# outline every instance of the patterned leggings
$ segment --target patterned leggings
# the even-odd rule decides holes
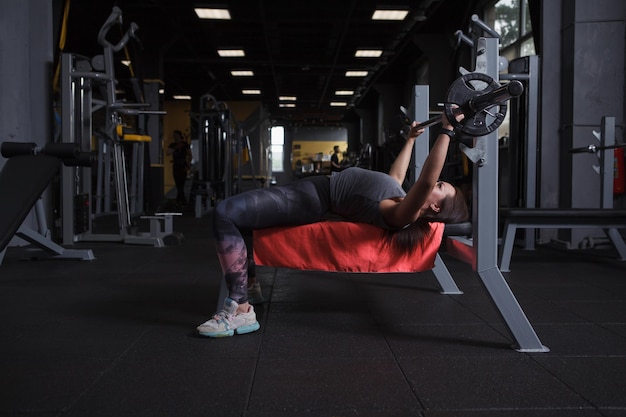
[[[328,176],[313,176],[284,186],[256,189],[238,194],[219,202],[215,209],[213,219],[213,230],[216,243],[218,257],[228,288],[228,297],[240,304],[247,302],[248,260],[248,252],[242,233],[263,228],[281,226],[293,226],[312,223],[322,220],[329,209],[330,186]]]

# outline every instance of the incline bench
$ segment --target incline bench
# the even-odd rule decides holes
[[[87,249],[67,249],[55,243],[47,236],[41,234],[22,224],[31,210],[36,205],[42,194],[59,170],[62,163],[69,166],[88,165],[92,163],[90,154],[82,153],[74,146],[70,144],[49,144],[43,149],[37,149],[36,143],[26,143],[4,142],[1,146],[1,155],[8,159],[0,172],[0,191],[4,197],[0,201],[0,265],[3,260],[5,251],[11,239],[16,235],[44,250],[56,258],[87,260],[95,259],[91,250]],[[46,219],[37,219],[41,222]]]
[[[504,221],[502,241],[502,246],[499,265],[501,271],[506,272],[510,271],[510,262],[517,229],[540,228],[602,228],[611,240],[618,252],[621,260],[626,260],[626,246],[617,229],[626,227],[626,210],[620,209],[590,209],[584,208],[566,209],[517,208],[513,209],[502,209],[499,214]]]

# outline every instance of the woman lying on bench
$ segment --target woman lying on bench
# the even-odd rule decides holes
[[[442,115],[442,129],[424,163],[420,176],[407,193],[402,187],[410,161],[415,140],[424,130],[416,127],[417,123],[413,123],[406,142],[391,168],[389,174],[352,167],[329,176],[318,176],[308,177],[284,186],[250,190],[225,199],[216,206],[213,216],[213,228],[218,257],[227,286],[228,294],[222,310],[196,328],[201,336],[222,337],[253,332],[259,329],[254,309],[248,301],[248,254],[242,231],[281,226],[297,226],[322,221],[329,212],[338,215],[349,221],[372,224],[384,228],[387,241],[396,250],[409,253],[419,246],[423,238],[430,230],[430,222],[458,223],[467,220],[468,209],[461,191],[449,183],[438,180],[446,159],[451,138],[454,134],[451,124]]]

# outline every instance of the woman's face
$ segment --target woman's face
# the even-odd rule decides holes
[[[438,181],[432,191],[430,196],[429,201],[438,205],[441,205],[441,202],[447,197],[453,197],[456,192],[455,188],[450,183],[443,181]]]

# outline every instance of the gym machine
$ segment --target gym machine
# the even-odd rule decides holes
[[[498,128],[507,113],[506,99],[519,96],[523,91],[523,85],[514,79],[502,87],[499,82],[499,36],[475,15],[471,17],[470,36],[457,32],[464,41],[472,45],[472,58],[476,64],[473,72],[460,68],[461,77],[452,84],[446,97],[444,109],[447,118],[461,132],[473,137],[472,144],[459,143],[460,148],[473,163],[471,239],[454,236],[448,238],[449,247],[462,254],[470,254],[462,257],[471,264],[473,270],[478,276],[515,342],[515,349],[521,352],[545,352],[550,351],[540,341],[498,267],[497,261],[498,249]],[[427,110],[423,103],[424,90],[416,89],[414,120],[424,120]],[[440,282],[449,281],[449,272],[438,254],[433,271]],[[428,150],[421,141],[416,141],[416,170],[422,169],[419,162],[424,160]],[[460,123],[454,119],[456,108],[462,108],[466,118]],[[439,122],[440,115],[424,123],[425,128]],[[451,293],[459,293],[458,288],[450,286]]]
[[[192,192],[196,199],[196,217],[199,217],[203,197],[207,198],[206,208],[216,200],[223,199],[238,193],[243,189],[242,182],[244,176],[242,170],[244,153],[246,154],[252,171],[251,180],[256,183],[256,176],[253,156],[249,137],[244,134],[244,130],[234,118],[226,103],[219,101],[213,96],[208,94],[200,97],[197,132],[199,136],[198,143],[199,150],[198,175]]]
[[[151,140],[149,136],[127,133],[123,124],[123,117],[137,117],[141,115],[163,115],[162,111],[145,110],[149,103],[128,103],[117,99],[114,54],[124,48],[129,41],[134,38],[138,27],[133,22],[116,45],[112,45],[107,39],[108,32],[114,26],[122,24],[122,11],[115,6],[98,33],[98,42],[103,48],[103,54],[90,58],[64,52],[61,58],[61,70],[62,142],[76,144],[82,152],[92,150],[93,113],[104,108],[104,128],[96,132],[98,147],[96,186],[96,195],[92,199],[92,176],[91,167],[63,167],[61,178],[61,223],[63,244],[69,244],[79,241],[115,241],[130,244],[165,246],[164,239],[171,235],[173,213],[164,213],[142,217],[150,221],[150,233],[139,233],[132,220],[132,214],[143,212],[144,148]],[[93,233],[93,216],[110,213],[117,210],[118,230],[112,233]],[[97,99],[92,96],[95,86],[103,91],[103,98]],[[130,158],[125,152],[128,145],[133,146]],[[129,187],[128,173],[131,177]]]
[[[539,100],[539,68],[540,60],[538,56],[527,56],[518,58],[507,63],[508,72],[500,75],[501,80],[519,80],[524,83],[524,92],[517,101],[512,102],[511,113],[516,117],[511,117],[509,135],[500,142],[500,177],[502,185],[499,190],[499,199],[500,207],[521,208],[537,208],[538,166],[539,145],[538,128]],[[527,229],[522,234],[519,245],[526,249],[533,249],[535,244],[535,229]]]
[[[219,199],[232,195],[232,164],[233,132],[230,123],[230,112],[226,103],[217,101],[214,96],[208,94],[200,97],[199,104],[199,112],[197,121],[198,147],[197,176],[192,187],[192,194],[195,198],[195,209],[197,218],[201,217],[203,200],[207,210]]]

